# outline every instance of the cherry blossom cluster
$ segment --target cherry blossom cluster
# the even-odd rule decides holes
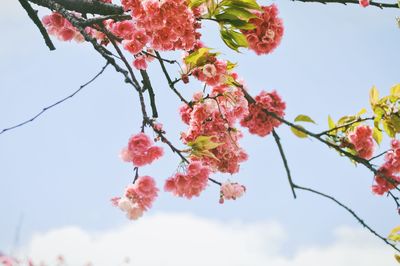
[[[349,142],[354,146],[354,150],[357,152],[357,156],[358,156],[365,159],[369,159],[372,157],[374,150],[374,143],[372,135],[372,129],[370,126],[364,125],[360,125],[355,128],[354,131],[350,132],[348,135]]]
[[[275,4],[268,6],[262,6],[262,11],[255,12],[256,18],[249,19],[249,22],[255,25],[255,29],[249,30],[242,30],[247,39],[249,45],[249,49],[252,49],[258,55],[271,53],[280,43],[284,32],[284,29],[282,19],[278,17],[278,10]]]
[[[199,161],[193,161],[188,164],[184,173],[177,173],[173,176],[167,179],[165,183],[164,190],[168,192],[172,192],[175,196],[184,197],[190,199],[195,196],[199,196],[202,191],[206,188],[208,180],[210,173],[210,169]]]
[[[56,36],[60,40],[65,41],[69,41],[74,40],[77,42],[83,42],[84,38],[80,32],[66,19],[60,14],[54,11],[53,13],[42,18],[42,22],[49,34]],[[108,43],[105,39],[105,35],[101,32],[89,27],[85,27],[85,32],[103,43]],[[78,14],[73,14],[77,17],[81,16]]]
[[[211,138],[212,142],[219,144],[209,150],[206,155],[202,149],[199,154],[193,153],[193,157],[202,160],[203,163],[208,166],[214,171],[233,174],[239,172],[239,164],[247,159],[247,155],[239,145],[238,141],[242,136],[240,130],[235,127],[235,123],[247,114],[248,111],[247,104],[242,91],[238,88],[225,85],[220,85],[213,88],[209,96],[211,98],[207,98],[201,93],[195,94],[192,106],[185,105],[181,107],[180,112],[183,122],[189,125],[188,130],[180,135],[185,145],[195,141],[200,137],[206,136]]]
[[[155,147],[153,142],[145,133],[140,133],[133,136],[129,139],[128,146],[121,151],[120,156],[125,162],[132,162],[134,166],[140,167],[145,165],[150,164],[155,160],[159,158],[163,155],[163,151],[162,147],[156,146]]]
[[[258,135],[262,137],[267,135],[271,133],[274,128],[282,124],[280,121],[267,114],[264,110],[274,113],[281,118],[285,115],[284,111],[286,107],[286,105],[276,91],[270,92],[261,91],[261,93],[255,97],[256,103],[251,104],[249,107],[249,115],[245,116],[240,122],[243,127],[247,127],[250,133]]]
[[[400,184],[400,177],[395,174],[400,174],[400,141],[394,139],[391,143],[391,150],[386,153],[385,157],[385,161],[383,165],[378,169],[378,174],[374,177],[375,183],[372,187],[373,192],[379,195],[382,195],[387,192],[396,187]]]
[[[42,18],[42,22],[49,34],[55,36],[59,39],[63,41],[69,41],[74,40],[78,42],[82,42],[84,39],[83,37],[75,27],[66,19],[60,14],[55,12],[54,11],[51,15],[47,15]]]
[[[192,50],[200,37],[200,33],[196,31],[201,26],[196,20],[193,13],[185,0],[161,0],[163,1],[149,0],[144,1],[138,0],[122,0],[121,2],[125,10],[131,12],[135,26],[135,31],[139,31],[146,36],[142,43],[146,41],[142,47],[148,42],[153,49],[160,50]],[[135,41],[135,37],[133,35],[131,39],[126,39],[127,41],[131,40]]]
[[[222,205],[224,202],[224,200],[235,200],[240,197],[245,193],[246,189],[246,187],[237,183],[233,183],[229,181],[227,181],[221,185],[220,192],[220,201],[219,201]]]
[[[137,178],[136,182],[132,185],[127,186],[124,193],[123,197],[116,197],[112,199],[113,205],[119,208],[126,213],[127,217],[132,220],[136,220],[142,216],[144,211],[148,210],[151,206],[158,194],[158,189],[153,178],[149,176],[142,176]]]

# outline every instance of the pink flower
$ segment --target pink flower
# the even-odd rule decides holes
[[[240,197],[245,193],[246,189],[244,186],[237,183],[232,183],[228,181],[228,182],[222,184],[220,190],[220,203],[222,204],[224,201],[224,199],[229,200],[233,199],[234,200],[235,200]]]
[[[359,125],[361,126],[356,127],[355,130],[348,135],[349,140],[351,144],[353,144],[358,156],[365,159],[369,159],[372,157],[374,149],[374,144],[372,136],[372,131],[371,127],[367,126]]]
[[[372,189],[375,194],[382,195],[398,186],[400,183],[400,177],[396,175],[400,172],[400,141],[393,139],[391,143],[392,149],[386,153],[385,160],[384,164],[378,169],[378,174],[374,178],[375,183],[372,187]]]
[[[203,166],[201,162],[197,161],[193,161],[188,165],[186,173],[178,173],[171,177],[167,179],[164,186],[164,190],[170,192],[180,197],[185,197],[190,199],[194,196],[199,196],[202,191],[206,188],[210,171],[208,167]]]
[[[74,39],[75,41],[80,42],[83,40],[83,37],[77,29],[67,20],[60,14],[55,12],[54,12],[50,15],[45,16],[42,18],[42,22],[49,34],[55,36],[59,39],[63,41],[70,41]]]
[[[267,54],[271,52],[280,44],[283,34],[284,30],[283,23],[281,19],[277,17],[278,13],[277,7],[273,4],[269,6],[262,6],[262,12],[254,12],[257,18],[253,18],[248,21],[256,26],[256,28],[252,30],[241,30],[246,37],[249,44],[249,48],[256,52],[257,55],[263,54]]]
[[[368,6],[369,6],[370,2],[370,0],[359,0],[359,2],[360,6],[364,7],[364,8]]]
[[[142,216],[144,212],[148,210],[151,206],[158,194],[158,189],[155,182],[153,178],[149,176],[141,176],[136,180],[135,184],[127,186],[125,193],[123,197],[115,197],[111,199],[113,205],[120,208],[122,211],[126,212],[128,218],[135,220]]]
[[[271,133],[274,128],[280,126],[281,122],[269,115],[264,112],[264,110],[274,113],[280,117],[282,117],[286,114],[284,112],[286,105],[276,91],[269,93],[262,91],[259,95],[255,97],[256,103],[249,105],[249,114],[240,121],[241,125],[248,128],[250,133],[258,135],[262,137],[267,135]]]
[[[153,146],[153,142],[147,135],[143,133],[139,133],[139,134],[132,136],[129,141],[127,148],[122,149],[120,156],[124,161],[128,162],[132,162],[134,165],[139,167],[147,164],[151,164],[155,160],[159,158],[163,155],[163,149],[157,146]]]
[[[146,56],[140,55],[141,56],[137,56],[133,62],[133,65],[136,69],[141,70],[146,70],[147,68]]]

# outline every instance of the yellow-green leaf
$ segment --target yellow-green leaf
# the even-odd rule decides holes
[[[366,113],[368,111],[364,108],[362,108],[357,114],[358,118],[359,117]]]
[[[396,254],[394,256],[397,262],[400,263],[400,255]],[[400,5],[399,6],[400,8]]]
[[[370,102],[372,108],[378,101],[379,99],[379,93],[375,86],[373,86],[370,91]]]
[[[396,242],[400,241],[400,226],[396,226],[398,227],[393,228],[390,233],[388,237],[388,239],[389,239]]]
[[[397,84],[395,85],[391,88],[390,93],[391,95],[396,97],[399,98],[400,98],[400,84]]]
[[[294,127],[291,127],[291,130],[293,134],[300,138],[307,138],[308,136],[307,134],[301,131]],[[305,128],[299,125],[295,125],[298,127],[303,129]]]
[[[297,122],[308,122],[316,124],[314,120],[308,116],[306,115],[298,115],[295,119],[294,121]]]
[[[332,129],[336,127],[334,120],[332,119],[330,115],[328,117],[328,123],[329,129]]]
[[[193,150],[198,151],[206,151],[214,149],[223,144],[224,143],[218,143],[211,140],[212,138],[212,136],[198,136],[194,141],[190,142],[188,142],[188,146],[192,147]]]
[[[381,142],[383,137],[382,131],[379,128],[375,127],[374,126],[373,133],[373,138],[378,145],[380,145]]]

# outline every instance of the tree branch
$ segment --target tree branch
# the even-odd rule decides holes
[[[107,62],[106,65],[102,67],[102,69],[92,78],[87,82],[79,87],[79,89],[78,89],[71,94],[52,104],[42,109],[41,111],[31,118],[21,123],[11,127],[3,129],[0,133],[0,135],[6,132],[23,126],[31,122],[32,122],[44,113],[50,109],[66,101],[74,96],[81,91],[81,90],[94,81],[102,74],[109,64]]]
[[[336,3],[345,5],[350,4],[355,4],[359,5],[359,1],[357,0],[292,0],[290,1],[297,2],[306,2],[304,3],[314,2],[324,4],[332,3]],[[399,5],[396,3],[381,3],[373,1],[370,1],[369,5],[377,7],[381,9],[386,8],[399,8]]]
[[[397,251],[400,252],[400,248],[399,250],[395,245],[391,243],[384,237],[379,234],[375,231],[368,225],[351,209],[347,206],[342,203],[335,198],[331,196],[318,191],[310,188],[304,187],[294,184],[294,188],[297,189],[307,191],[321,196],[331,200],[351,214],[362,226],[366,228],[373,234],[382,240],[388,245],[390,246]]]
[[[275,130],[272,131],[276,143],[278,147],[282,160],[284,164],[285,169],[287,173],[288,180],[292,191],[293,196],[296,200],[296,195],[294,187],[294,184],[292,180],[290,169],[288,165],[287,159],[285,154],[283,150],[283,148],[281,144],[279,135],[277,134]]]
[[[42,35],[46,44],[51,51],[56,49],[49,36],[41,21],[38,17],[37,15],[37,11],[33,9],[27,0],[19,0],[19,2],[21,5],[25,10],[30,18],[37,27]]]
[[[180,100],[189,106],[191,106],[189,102],[178,92],[174,86],[174,85],[176,82],[177,81],[173,82],[165,66],[164,61],[160,55],[158,51],[155,51],[156,55],[161,67],[164,74],[168,82],[168,84],[172,91],[177,95]]]
[[[123,8],[117,5],[111,4],[96,0],[53,0],[52,2],[62,5],[65,9],[78,12],[83,14],[87,14],[112,15],[123,14],[124,12]],[[53,5],[46,0],[28,0],[31,2],[41,6],[46,7],[53,10],[54,9]]]
[[[152,108],[152,117],[157,119],[158,115],[155,99],[155,94],[153,88],[151,84],[150,79],[146,70],[140,70],[141,75],[143,79],[143,88],[144,90],[147,89],[149,95],[151,108]]]

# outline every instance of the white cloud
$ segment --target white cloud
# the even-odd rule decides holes
[[[209,266],[256,266],[260,265],[279,266],[357,266],[396,265],[392,250],[369,235],[365,230],[349,228],[342,228],[335,232],[336,239],[332,244],[323,247],[319,246],[302,248],[290,257],[280,254],[286,241],[291,241],[287,237],[283,228],[278,223],[270,222],[247,224],[237,222],[224,223],[183,214],[160,214],[146,217],[120,228],[107,232],[89,233],[75,227],[58,229],[42,234],[36,234],[25,252],[35,259],[54,259],[58,254],[63,254],[69,265],[81,265],[90,260],[96,266],[112,266],[121,265],[125,258],[130,257],[130,265],[150,266]]]

